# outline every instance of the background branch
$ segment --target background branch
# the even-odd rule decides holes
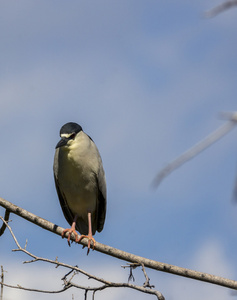
[[[95,246],[95,250],[103,253],[117,258],[123,260],[134,263],[143,264],[146,268],[150,268],[156,270],[173,274],[185,277],[207,282],[237,290],[237,281],[232,280],[221,277],[184,268],[164,263],[152,260],[123,251],[97,242]],[[64,228],[60,227],[59,226],[37,216],[7,201],[0,197],[0,205],[11,212],[47,230],[59,235],[63,232]],[[87,239],[83,239],[80,243],[87,246]],[[71,240],[75,240],[73,235]]]
[[[196,156],[214,143],[216,142],[229,132],[236,126],[237,122],[237,112],[226,114],[224,115],[226,116],[228,115],[229,120],[224,124],[206,137],[202,140],[186,151],[175,159],[169,163],[157,174],[152,183],[152,186],[156,189],[163,179],[176,169],[178,168],[188,161]]]
[[[205,16],[209,18],[212,17],[214,17],[219,14],[235,6],[237,6],[237,0],[230,0],[225,2],[224,2],[221,4],[213,8],[205,13]]]

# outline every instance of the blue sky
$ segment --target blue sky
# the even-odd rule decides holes
[[[237,168],[237,155],[236,130],[167,177],[156,191],[149,188],[156,173],[170,161],[221,125],[220,112],[236,110],[237,78],[236,8],[211,19],[203,19],[203,12],[220,3],[216,1],[139,1],[10,1],[0,3],[0,105],[1,147],[0,166],[0,196],[30,211],[63,227],[68,227],[62,214],[54,185],[52,167],[55,146],[59,139],[59,129],[65,123],[71,121],[78,122],[97,144],[103,160],[108,188],[108,210],[104,230],[95,236],[98,241],[141,256],[176,265],[235,279],[237,275],[236,249],[237,245],[237,206],[230,202]],[[68,247],[66,241],[12,214],[11,225],[19,241],[23,246],[28,238],[28,250],[38,255],[78,265],[96,275],[116,281],[127,281],[128,271],[119,267],[125,263],[95,252],[86,257],[86,251],[77,246]],[[28,258],[22,254],[10,252],[15,246],[7,231],[0,239],[1,246],[0,263],[7,270],[5,282],[46,289],[61,289],[60,279],[67,271],[42,264],[21,265]],[[170,275],[147,270],[152,283],[169,299],[233,299],[230,290]],[[109,290],[97,295],[96,299],[131,299],[145,299],[152,297],[127,290]],[[71,299],[73,293],[76,300],[84,294],[78,290],[69,290],[63,295],[47,295],[34,294],[34,299]],[[4,297],[8,300],[15,298],[27,300],[33,298],[30,293],[4,289]],[[144,283],[141,271],[135,270],[136,284]],[[0,208],[1,215],[5,212]]]

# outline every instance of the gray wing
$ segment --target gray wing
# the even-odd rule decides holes
[[[58,196],[60,203],[64,216],[69,224],[72,225],[74,218],[74,217],[68,205],[64,194],[61,191],[58,182],[57,173],[58,175],[58,161],[59,149],[56,149],[54,160],[53,171],[54,169],[54,176],[55,184]]]
[[[97,231],[100,232],[103,230],[106,214],[106,202],[107,204],[106,197],[106,184],[105,175],[102,163],[102,161],[101,160],[100,166],[97,177],[98,191],[98,198],[97,221]]]

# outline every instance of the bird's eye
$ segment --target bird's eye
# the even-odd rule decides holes
[[[76,133],[72,133],[70,136],[70,139],[74,139],[76,135]]]

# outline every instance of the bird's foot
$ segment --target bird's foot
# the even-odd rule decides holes
[[[88,234],[89,235],[81,235],[78,239],[78,235],[76,241],[78,243],[84,238],[88,238],[88,243],[87,248],[88,246],[87,255],[88,255],[91,248],[91,241],[93,242],[93,246],[92,249],[94,250],[96,242],[92,235]]]
[[[77,241],[78,237],[78,234],[75,229],[71,228],[67,228],[69,229],[65,229],[62,233],[62,235],[61,233],[62,238],[64,238],[66,233],[68,232],[68,237],[67,239],[69,247],[71,244],[70,245],[71,234],[73,233],[75,237],[75,241]]]

